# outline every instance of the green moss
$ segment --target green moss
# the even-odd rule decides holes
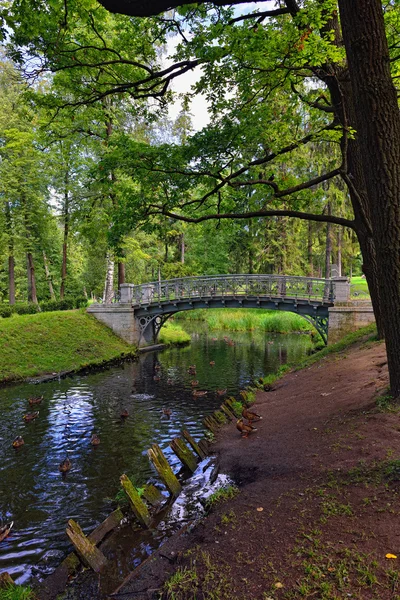
[[[20,316],[10,319],[0,319],[0,346],[2,350],[0,354],[0,381],[11,381],[39,375],[80,369],[97,365],[116,359],[125,355],[134,356],[135,349],[113,334],[111,330],[100,323],[83,310],[63,311]]]

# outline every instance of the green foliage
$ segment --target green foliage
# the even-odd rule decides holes
[[[180,325],[173,322],[169,321],[162,327],[159,336],[159,342],[163,344],[170,345],[185,345],[190,343],[191,339],[190,335],[179,326]]]
[[[116,495],[114,499],[116,503],[120,506],[129,506],[129,499],[121,485],[120,488]],[[130,476],[129,479],[140,497],[142,496],[144,491],[145,487],[144,485],[140,485],[135,477],[136,476]]]
[[[9,585],[0,590],[0,594],[1,600],[36,600],[36,596],[33,591],[29,586]]]
[[[239,489],[233,485],[222,487],[208,497],[206,501],[206,507],[209,509],[219,503],[224,502],[233,498],[239,493]]]
[[[309,323],[305,319],[294,313],[256,309],[226,309],[214,309],[186,311],[177,314],[175,318],[178,320],[198,320],[205,321],[208,325],[210,329],[223,329],[233,331],[242,331],[261,330],[266,332],[283,333],[287,333],[301,331],[307,332],[312,329]]]

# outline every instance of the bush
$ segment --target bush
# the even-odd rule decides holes
[[[17,303],[10,308],[12,308],[12,312],[20,315],[31,314],[35,314],[39,312],[40,312],[40,310],[39,305],[32,303]]]
[[[8,318],[11,317],[13,311],[12,310],[10,306],[6,305],[2,306],[0,304],[0,317],[4,318]]]
[[[88,300],[86,297],[82,296],[83,297],[76,297],[75,300],[75,307],[78,308],[86,308],[88,305]]]

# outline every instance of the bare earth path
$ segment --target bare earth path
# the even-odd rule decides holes
[[[221,471],[232,475],[240,490],[236,497],[215,507],[204,521],[191,532],[169,541],[141,570],[118,590],[122,598],[159,598],[162,585],[174,572],[177,581],[162,598],[197,600],[314,598],[318,600],[351,599],[400,600],[399,568],[400,562],[400,428],[399,411],[378,409],[375,398],[384,393],[388,382],[384,344],[368,343],[329,357],[307,369],[289,374],[281,380],[273,392],[259,392],[254,407],[262,416],[256,431],[247,440],[241,438],[233,423],[223,428],[213,448],[219,456]],[[385,558],[387,553],[398,555],[397,559]]]

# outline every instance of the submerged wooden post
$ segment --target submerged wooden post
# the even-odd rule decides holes
[[[71,519],[68,522],[66,532],[76,551],[84,564],[97,573],[101,571],[103,567],[107,564],[107,560],[103,553],[86,537],[78,523]]]
[[[216,410],[213,414],[213,416],[219,424],[224,424],[227,422],[227,418],[223,412],[219,410]]]
[[[147,508],[146,504],[143,502],[134,486],[125,473],[120,478],[121,485],[129,500],[130,506],[132,510],[139,522],[143,527],[148,528],[150,521],[150,515]]]
[[[145,487],[142,496],[153,506],[157,506],[161,503],[163,499],[163,495],[162,494],[155,486],[151,484],[147,484]]]
[[[207,455],[208,457],[209,451],[208,443],[205,439],[201,439],[198,444],[199,446],[199,447],[206,457]]]
[[[170,447],[182,463],[192,472],[196,471],[197,465],[197,460],[195,456],[189,449],[181,438],[174,438],[170,443]]]
[[[203,421],[203,423],[212,433],[216,434],[219,428],[220,428],[220,424],[211,416],[207,416]]]
[[[182,430],[182,434],[186,440],[190,445],[192,448],[201,459],[205,459],[206,455],[200,447],[199,445],[190,434],[187,430]]]
[[[168,462],[160,448],[157,444],[153,444],[151,448],[148,451],[148,455],[150,460],[153,464],[165,485],[173,497],[178,496],[181,491],[181,486],[178,480],[174,474]]]

